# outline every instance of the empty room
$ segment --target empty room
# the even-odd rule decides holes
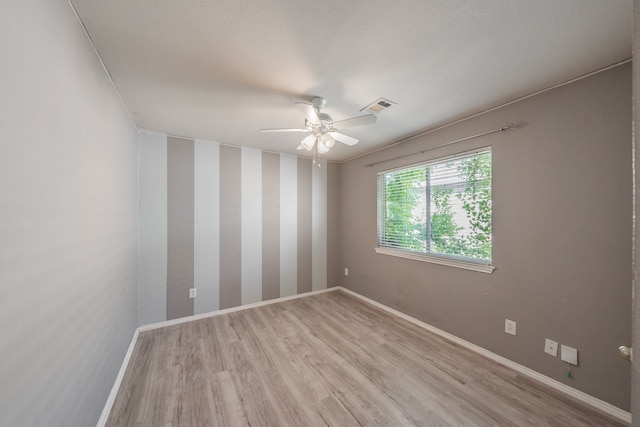
[[[639,263],[637,216],[634,128],[640,109],[634,94],[640,83],[634,61],[640,2],[632,0],[517,0],[297,1],[5,0],[0,22],[0,426],[640,426],[640,376],[632,349],[640,344],[640,316],[634,312],[634,289]]]

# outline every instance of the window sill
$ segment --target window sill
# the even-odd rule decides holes
[[[381,254],[395,256],[403,258],[432,263],[458,268],[459,268],[490,274],[495,270],[495,267],[490,265],[480,264],[466,261],[417,253],[384,247],[376,247],[375,249],[376,253]]]

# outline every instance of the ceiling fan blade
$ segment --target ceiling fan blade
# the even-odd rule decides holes
[[[357,139],[344,134],[337,132],[329,132],[329,136],[330,135],[336,140],[350,146],[357,144],[360,141]]]
[[[376,123],[377,119],[375,115],[371,114],[360,116],[352,118],[339,121],[333,123],[332,127],[337,130],[345,128],[366,125]]]
[[[296,102],[295,104],[298,109],[303,113],[308,122],[316,125],[320,124],[320,120],[315,109],[312,104],[304,102]]]
[[[288,128],[287,128],[273,128],[269,129],[260,129],[260,132],[309,132],[309,129]]]

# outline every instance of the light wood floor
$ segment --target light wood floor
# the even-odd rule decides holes
[[[622,425],[509,369],[342,292],[334,291],[141,333],[108,421],[109,426],[411,426],[509,426],[591,426]]]

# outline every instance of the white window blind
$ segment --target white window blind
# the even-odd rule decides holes
[[[454,258],[484,264],[491,264],[491,227],[492,223],[491,190],[492,163],[490,147],[471,153],[465,153],[443,159],[437,159],[431,162],[378,173],[378,245],[382,248],[390,248],[438,256]]]

